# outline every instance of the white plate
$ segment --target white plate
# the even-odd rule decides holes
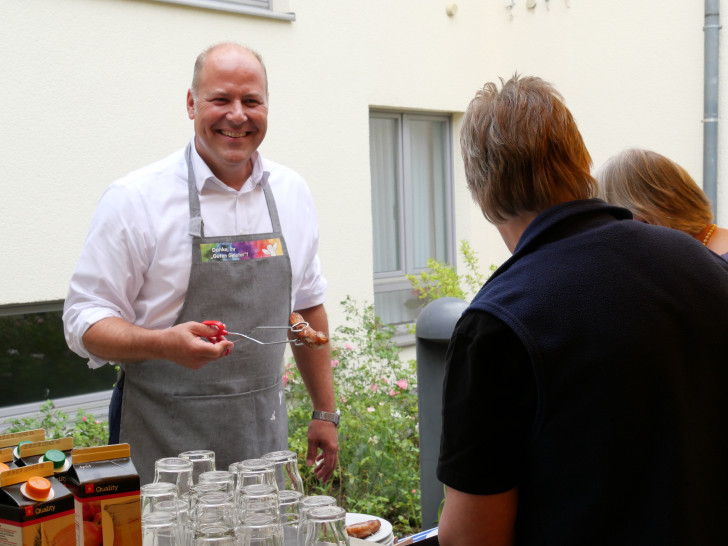
[[[347,525],[363,522],[368,520],[377,519],[381,522],[380,529],[375,533],[364,539],[363,540],[374,542],[386,542],[389,537],[393,535],[393,527],[388,521],[378,517],[370,515],[357,513],[347,513],[345,523]]]

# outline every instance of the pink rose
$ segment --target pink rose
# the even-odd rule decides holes
[[[401,379],[396,382],[396,384],[400,389],[406,390],[408,386],[407,380]]]

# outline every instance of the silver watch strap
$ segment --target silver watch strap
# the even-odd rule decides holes
[[[329,412],[314,410],[312,414],[312,419],[326,421],[331,422],[338,426],[340,419],[340,415],[338,411],[334,413],[335,412]]]

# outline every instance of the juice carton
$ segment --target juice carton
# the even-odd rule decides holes
[[[65,484],[67,480],[67,474],[71,467],[72,462],[73,438],[72,437],[24,443],[20,444],[17,449],[21,458],[17,462],[18,466],[22,466],[35,464],[43,462],[51,462],[53,465],[54,475],[60,482]]]
[[[140,491],[140,479],[130,457],[130,448],[128,444],[114,445],[74,449],[72,453],[73,462],[66,484],[75,496],[75,511],[76,525],[79,544],[99,546],[140,545],[142,541]]]
[[[41,441],[45,439],[45,429],[34,429],[32,430],[24,431],[0,435],[0,448],[5,448],[9,447],[13,449],[13,455],[15,466],[18,466],[17,462],[20,458],[18,451],[18,445],[30,442]]]
[[[53,465],[50,461],[0,472],[0,546],[72,546],[76,545],[74,513],[74,501],[72,493],[54,477]]]
[[[13,448],[8,447],[0,449],[0,472],[8,470],[17,467],[14,461],[13,454]]]

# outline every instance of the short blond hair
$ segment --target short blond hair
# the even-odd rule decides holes
[[[683,167],[663,155],[650,150],[633,148],[625,150],[609,159],[599,170],[596,175],[599,185],[600,197],[610,203],[629,209],[635,217],[651,224],[664,226],[679,230],[694,236],[701,232],[714,219],[710,203],[703,191]]]

